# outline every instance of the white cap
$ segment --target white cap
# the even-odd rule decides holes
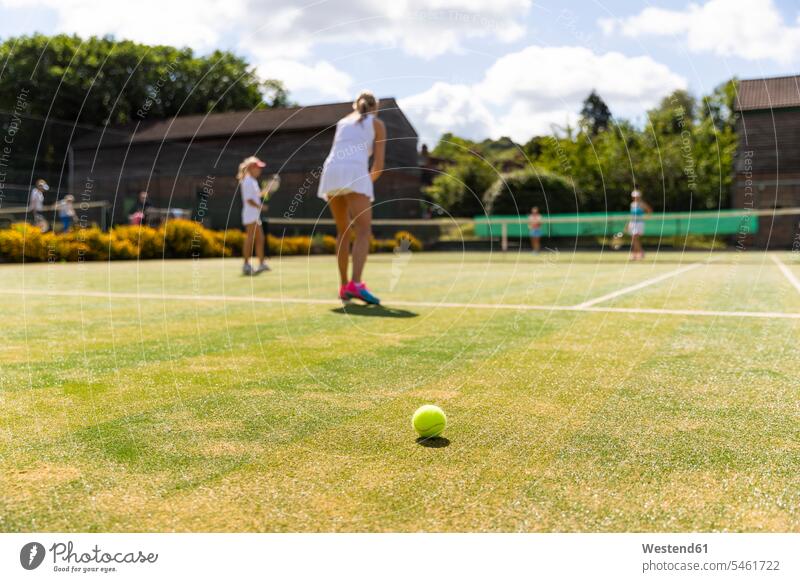
[[[638,190],[633,190],[631,194],[631,197],[636,198],[640,198],[641,196],[641,192]]]

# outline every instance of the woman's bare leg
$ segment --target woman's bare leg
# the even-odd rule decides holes
[[[256,223],[254,226],[255,242],[255,252],[261,266],[265,263],[265,244],[264,235],[261,224]]]
[[[328,202],[331,212],[336,223],[337,230],[336,253],[341,285],[348,284],[348,272],[350,237],[350,217],[348,209],[348,201],[346,195],[340,195],[329,197]]]
[[[245,225],[245,231],[246,235],[245,240],[243,247],[243,256],[244,262],[247,266],[252,255],[255,235],[255,231],[256,223]]]
[[[641,253],[641,246],[640,235],[632,235],[632,257],[634,260],[639,258]]]
[[[352,278],[354,282],[358,283],[362,282],[362,277],[369,250],[371,235],[372,204],[369,198],[365,195],[354,193],[350,193],[346,195],[350,212],[356,232],[356,238],[354,243],[352,252],[353,256],[353,274]]]

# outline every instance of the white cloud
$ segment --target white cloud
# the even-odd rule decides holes
[[[217,46],[224,31],[238,21],[246,18],[247,14],[244,0],[227,0],[223,3],[213,0],[139,0],[123,9],[115,8],[110,2],[99,0],[0,0],[0,6],[13,8],[46,9],[52,10],[56,16],[56,31],[85,36],[95,35],[100,36],[111,34],[117,37],[147,43],[156,43],[190,47],[200,50],[208,50]]]
[[[784,64],[800,62],[800,16],[794,25],[787,24],[772,0],[709,0],[703,4],[689,4],[685,10],[679,11],[648,7],[637,14],[626,18],[599,20],[600,28],[608,35],[619,33],[629,37],[662,36],[683,38],[691,51],[699,53],[705,52],[721,56],[734,56],[749,60],[769,59]]]
[[[548,47],[532,46],[501,57],[488,69],[480,82],[472,85],[437,83],[429,90],[399,101],[425,142],[432,143],[445,131],[476,139],[506,135],[522,142],[537,134],[550,133],[552,124],[561,125],[575,121],[582,102],[592,89],[596,90],[607,103],[617,117],[630,117],[640,115],[657,104],[662,97],[677,89],[687,87],[686,80],[648,56],[630,57],[614,52],[598,55],[583,47]]]
[[[524,33],[522,21],[531,7],[531,0],[494,0],[490,2],[475,0],[407,0],[400,2],[384,2],[373,0],[358,0],[318,2],[309,5],[308,9],[287,8],[283,0],[261,0],[252,4],[248,13],[254,22],[265,22],[260,32],[247,38],[246,42],[255,46],[258,50],[287,57],[284,42],[293,45],[293,50],[309,51],[311,47],[324,43],[348,43],[359,42],[377,46],[398,46],[408,54],[428,58],[462,50],[464,42],[471,39],[488,38],[507,43],[519,39]]]
[[[400,100],[399,104],[416,129],[422,142],[431,144],[435,143],[444,132],[451,131],[460,136],[471,137],[486,137],[494,133],[496,124],[495,118],[471,86],[438,82],[424,92]]]
[[[290,90],[306,92],[316,98],[350,98],[352,78],[325,60],[314,60],[315,49],[333,44],[363,44],[367,49],[396,47],[407,54],[428,59],[448,53],[463,51],[467,42],[482,38],[509,43],[524,35],[523,21],[533,0],[405,0],[390,2],[375,0],[322,0],[301,8],[281,0],[140,0],[121,11],[107,0],[0,0],[0,6],[50,10],[55,14],[57,31],[84,35],[110,35],[141,42],[187,46],[204,52],[225,45],[251,57],[263,76],[282,79]]]
[[[319,61],[312,65],[307,65],[300,62],[287,59],[269,59],[258,64],[258,70],[262,77],[280,79],[290,92],[299,91],[310,91],[324,99],[348,100],[352,97],[351,93],[352,79],[347,73],[339,70],[327,61]]]
[[[408,54],[430,57],[461,50],[465,40],[483,38],[507,42],[517,40],[524,32],[522,21],[531,7],[531,0],[408,0],[393,2],[370,0],[322,1],[310,3],[303,9],[281,0],[139,0],[122,10],[107,0],[0,0],[0,6],[36,10],[44,8],[55,13],[58,31],[86,35],[112,35],[141,42],[183,45],[202,50],[219,46],[222,39],[232,36],[239,41],[239,47],[273,57],[301,58],[309,54],[313,47],[325,43],[347,43],[360,42],[380,46],[399,46]]]

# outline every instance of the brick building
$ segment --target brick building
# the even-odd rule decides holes
[[[739,141],[734,170],[735,174],[732,198],[732,208],[768,210],[800,206],[800,76],[745,80],[740,82],[735,107],[739,114],[736,127]],[[800,232],[799,216],[760,216],[758,232],[753,239],[755,246],[762,248],[789,248]]]

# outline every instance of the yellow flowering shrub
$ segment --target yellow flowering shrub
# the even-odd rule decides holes
[[[116,226],[107,233],[95,227],[80,229],[67,233],[57,234],[53,232],[42,233],[39,229],[26,223],[15,223],[10,229],[0,230],[0,262],[13,262],[149,259],[162,257],[179,258],[241,256],[245,236],[241,230],[213,231],[189,220],[172,220],[159,228],[123,225]],[[331,254],[336,251],[336,240],[334,236],[324,235],[315,237],[301,236],[276,237],[269,234],[266,239],[270,256],[306,255],[313,252]],[[400,231],[393,239],[371,240],[372,252],[391,252],[405,243],[410,250],[422,250],[422,243],[408,232]]]

